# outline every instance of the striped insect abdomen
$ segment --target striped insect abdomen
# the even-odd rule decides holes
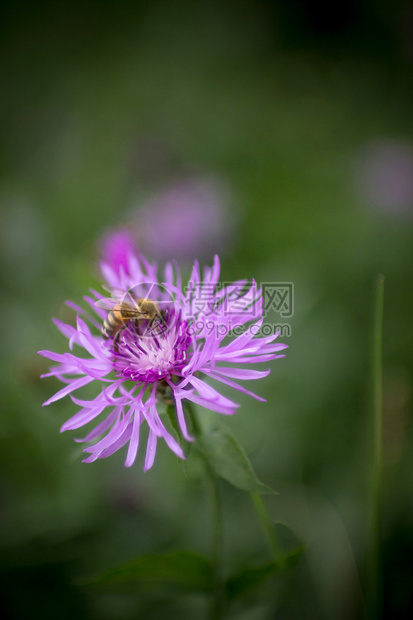
[[[113,337],[123,328],[125,320],[122,313],[119,309],[114,309],[109,312],[104,322],[102,327],[102,331],[103,335],[109,338]]]

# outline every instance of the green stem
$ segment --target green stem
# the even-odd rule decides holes
[[[223,616],[225,602],[224,595],[222,568],[223,534],[222,529],[222,510],[221,501],[217,479],[206,458],[202,455],[208,485],[211,505],[212,521],[212,556],[211,558],[214,571],[214,589],[212,602],[210,610],[210,620],[220,620]],[[193,433],[198,438],[202,433],[202,428],[197,416],[194,406],[188,401],[184,401],[184,408],[191,421]]]
[[[373,448],[372,471],[372,512],[369,569],[369,589],[370,611],[372,619],[380,617],[382,605],[381,604],[382,586],[380,549],[381,527],[381,497],[382,475],[382,354],[383,307],[384,295],[384,275],[379,275],[377,279],[376,290],[374,330],[373,355]]]
[[[222,510],[218,484],[215,476],[206,462],[206,469],[209,485],[212,510],[212,531],[213,535],[212,554],[212,561],[214,569],[214,596],[212,602],[210,614],[211,620],[219,619],[223,616],[224,602],[223,577],[222,572]]]
[[[270,519],[263,500],[260,494],[256,493],[250,493],[250,496],[256,510],[260,522],[266,535],[266,537],[270,550],[272,558],[282,563],[282,551],[280,543],[276,534],[275,529]]]

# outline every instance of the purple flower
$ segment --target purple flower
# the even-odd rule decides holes
[[[195,256],[202,256],[211,255],[211,250],[218,248],[223,248],[230,243],[235,221],[235,214],[230,212],[228,190],[222,181],[205,178],[183,180],[169,186],[152,199],[144,204],[138,216],[138,221],[144,245],[150,254],[160,259],[168,260],[172,257],[179,259],[192,261]],[[159,221],[163,221],[163,226],[159,228]]]
[[[392,140],[383,140],[366,146],[358,161],[357,176],[357,184],[362,197],[375,208],[384,212],[403,215],[411,213],[413,209],[413,145],[407,142]]]
[[[129,253],[136,253],[138,248],[143,254],[152,256],[157,260],[169,260],[173,257],[191,264],[195,256],[207,256],[227,249],[231,246],[240,216],[239,212],[231,208],[231,197],[229,188],[223,180],[212,177],[192,177],[171,183],[144,201],[140,207],[132,209],[126,217],[126,223],[122,228],[105,234],[99,241],[99,254],[102,260],[118,272],[120,265],[127,271]]]
[[[118,271],[103,263],[102,270],[107,282],[106,287],[112,294],[111,303],[96,291],[84,298],[98,317],[98,322],[77,306],[68,302],[78,313],[76,327],[54,320],[60,331],[68,337],[70,351],[76,346],[88,355],[80,357],[70,352],[62,354],[46,351],[38,352],[57,363],[45,376],[55,376],[66,385],[44,404],[45,406],[68,395],[81,409],[62,426],[62,430],[75,430],[95,420],[100,423],[83,438],[77,441],[94,442],[83,450],[88,454],[85,463],[106,457],[128,443],[125,465],[129,467],[134,463],[138,449],[140,428],[145,421],[149,428],[144,469],[148,470],[154,461],[158,438],[163,438],[171,450],[181,458],[185,458],[181,447],[162,422],[159,408],[165,403],[174,403],[179,427],[184,439],[191,442],[184,414],[183,402],[187,400],[222,414],[232,415],[239,405],[222,394],[205,380],[226,385],[264,401],[237,381],[255,379],[267,376],[269,372],[244,368],[245,364],[269,361],[284,356],[277,353],[287,346],[274,342],[278,334],[261,338],[255,337],[263,321],[263,301],[261,291],[254,281],[250,286],[244,281],[221,287],[218,280],[220,268],[217,256],[212,268],[205,267],[202,280],[199,267],[195,262],[188,285],[183,289],[178,268],[167,263],[163,279],[159,280],[156,265],[130,255],[126,271],[121,265]],[[122,303],[122,312],[134,305],[142,313],[147,300],[155,303],[156,315],[120,323],[120,328],[113,332],[113,318]],[[72,394],[87,384],[95,384],[98,392],[93,400],[83,400]],[[107,338],[99,331],[105,321]],[[238,334],[228,341],[232,329]]]
[[[108,232],[100,241],[100,253],[108,264],[116,271],[119,272],[121,266],[126,271],[128,264],[128,256],[136,251],[136,244],[133,235],[124,228],[122,228],[117,230]]]

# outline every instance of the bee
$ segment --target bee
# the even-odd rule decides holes
[[[138,322],[136,321],[146,320],[150,328],[156,323],[161,324],[163,321],[163,314],[159,309],[157,303],[147,298],[134,298],[128,293],[126,300],[120,301],[110,298],[104,298],[97,301],[96,306],[110,311],[104,321],[101,329],[102,333],[105,338],[113,338],[115,345],[118,342],[121,332],[126,328],[130,321]]]

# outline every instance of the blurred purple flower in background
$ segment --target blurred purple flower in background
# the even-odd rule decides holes
[[[222,414],[232,415],[239,405],[205,382],[206,377],[259,399],[264,400],[244,387],[237,380],[250,380],[267,376],[271,370],[259,371],[241,366],[268,361],[284,356],[277,353],[287,346],[273,343],[278,334],[260,338],[256,335],[263,321],[264,311],[262,293],[254,281],[250,286],[244,281],[221,287],[219,283],[220,266],[217,256],[212,268],[204,268],[202,281],[199,266],[195,264],[187,287],[182,288],[179,270],[168,263],[163,277],[159,281],[156,266],[130,254],[126,271],[121,264],[118,270],[106,264],[101,265],[112,298],[104,300],[99,293],[92,291],[93,297],[84,298],[98,316],[98,322],[77,306],[70,304],[78,313],[76,328],[55,319],[55,324],[69,340],[69,349],[76,345],[90,356],[78,357],[69,352],[62,354],[46,351],[38,353],[58,363],[45,376],[54,376],[67,385],[43,404],[47,405],[68,395],[82,409],[62,426],[62,430],[76,430],[103,415],[107,415],[82,441],[95,443],[83,450],[90,455],[84,461],[89,462],[109,456],[129,442],[125,465],[130,467],[136,459],[141,423],[147,422],[149,432],[144,469],[149,469],[153,465],[158,438],[162,438],[177,456],[184,458],[182,448],[162,422],[158,409],[161,402],[174,404],[179,427],[184,440],[191,441],[184,416],[183,401],[190,401]],[[106,339],[101,334],[102,323],[108,320],[108,312],[101,309],[111,301],[116,309],[126,298],[139,305],[143,298],[157,303],[162,321],[130,320],[119,323],[121,329]],[[92,383],[101,390],[93,400],[82,400],[73,396],[73,391]],[[252,322],[249,329],[242,329],[232,341],[222,344],[232,330]],[[96,330],[91,329],[79,315],[84,316]]]
[[[359,158],[356,176],[358,188],[364,200],[372,206],[382,211],[397,214],[413,213],[413,147],[409,142],[386,140],[374,143],[366,147]]]
[[[105,262],[111,266],[116,272],[119,272],[121,267],[125,270],[127,270],[128,264],[128,256],[137,252],[137,245],[132,233],[128,232],[124,227],[115,231],[107,232],[100,241],[100,255],[104,258]]]
[[[230,191],[221,179],[203,178],[190,178],[172,183],[143,201],[142,205],[131,211],[124,227],[107,234],[99,242],[100,257],[114,269],[118,270],[120,265],[127,269],[127,257],[129,252],[141,251],[157,260],[169,260],[173,258],[192,263],[195,257],[206,258],[218,252],[223,253],[232,244],[238,219],[230,205]]]
[[[138,215],[141,232],[146,251],[155,257],[162,259],[178,258],[192,260],[197,256],[203,257],[208,256],[224,248],[226,244],[230,243],[233,230],[234,219],[229,210],[229,192],[221,180],[202,179],[189,179],[178,182],[163,190],[151,200],[144,204]]]

